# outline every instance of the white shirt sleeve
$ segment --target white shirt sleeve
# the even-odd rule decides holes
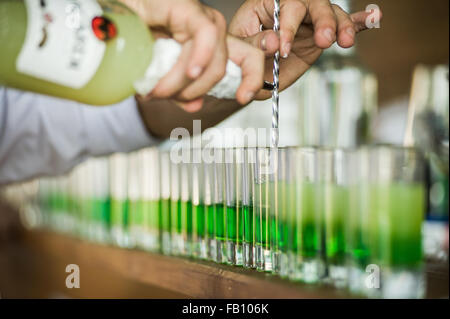
[[[80,103],[8,88],[0,87],[0,185],[32,178],[41,175],[55,175],[65,173],[88,157],[106,155],[116,152],[129,152],[155,144],[159,141],[149,135],[140,117],[134,97],[127,99],[120,103],[105,107],[96,107],[84,105]]]

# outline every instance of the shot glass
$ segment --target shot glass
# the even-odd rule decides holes
[[[226,241],[228,264],[243,266],[243,257],[242,246],[244,234],[243,235],[244,222],[242,208],[242,172],[244,161],[244,150],[242,148],[224,149],[225,155],[225,195],[226,217]]]
[[[295,205],[296,201],[295,190],[295,150],[292,148],[280,148],[277,152],[277,169],[275,172],[276,181],[273,188],[274,190],[272,193],[274,205],[271,205],[273,213],[272,224],[274,229],[273,233],[273,237],[276,241],[276,250],[272,256],[274,272],[284,278],[288,278],[291,269],[290,262],[292,258],[292,252],[295,251]]]
[[[190,200],[190,186],[190,178],[189,173],[192,159],[189,158],[189,161],[180,163],[180,191],[180,205],[181,227],[182,234],[181,249],[181,255],[188,257],[191,257],[193,254],[193,217],[192,204]],[[190,157],[192,156],[191,150],[188,150]]]
[[[254,177],[255,199],[255,262],[257,270],[271,272],[273,269],[272,265],[271,240],[271,223],[270,200],[271,182],[273,167],[274,163],[270,160],[271,152],[270,148],[258,148],[256,151],[256,161]]]
[[[128,159],[126,154],[120,153],[110,156],[110,183],[111,205],[111,239],[114,244],[120,247],[129,247],[130,245],[129,231],[128,227],[129,223],[128,208],[128,179],[127,181],[128,173]]]
[[[141,221],[140,231],[141,229],[140,245],[143,249],[155,252],[160,250],[160,232],[162,221],[161,221],[160,198],[160,173],[159,156],[157,148],[150,148],[142,150],[138,153],[141,171],[139,176],[140,180],[140,197],[138,200],[141,217]]]
[[[170,176],[171,180],[170,187],[171,188],[170,195],[171,227],[171,253],[174,255],[181,255],[183,248],[183,233],[182,228],[181,205],[181,175],[180,171],[181,163],[177,163],[171,160],[170,161]]]
[[[128,220],[127,224],[129,233],[129,238],[128,247],[137,247],[143,248],[144,244],[144,225],[142,203],[142,182],[141,178],[142,174],[142,162],[140,158],[140,152],[133,152],[128,155],[127,170],[127,199],[128,205],[127,216]]]
[[[359,232],[364,233],[364,259],[355,254],[353,260],[353,267],[356,274],[353,279],[357,281],[351,286],[357,288],[370,297],[393,298],[423,298],[425,291],[425,282],[423,270],[422,239],[422,226],[425,214],[426,205],[424,179],[424,161],[422,155],[412,148],[407,148],[388,146],[367,147],[360,151],[361,174],[360,197],[360,213],[363,217],[359,226]]]
[[[82,210],[83,188],[84,187],[83,182],[82,164],[73,169],[69,176],[68,194],[69,200],[69,205],[70,215],[72,220],[73,226],[73,235],[78,237],[82,237],[82,232],[86,232],[86,227],[82,223],[81,214]],[[110,234],[110,227],[108,230],[108,234]]]
[[[243,150],[244,161],[241,172],[242,176],[240,180],[241,185],[241,202],[242,200],[241,210],[243,218],[243,266],[247,268],[255,268],[255,210],[254,212],[255,206],[254,176],[256,161],[256,148],[248,148]]]
[[[269,178],[269,234],[271,258],[270,258],[272,266],[272,273],[279,274],[281,270],[281,255],[285,247],[284,219],[286,211],[285,210],[285,171],[284,173],[285,165],[285,149],[274,148],[270,150],[270,161],[273,161],[272,165],[273,169],[268,176]]]
[[[293,280],[299,280],[306,283],[316,283],[322,280],[325,275],[324,248],[323,206],[323,204],[320,200],[320,184],[319,180],[318,169],[322,164],[323,159],[315,148],[300,148],[296,150],[296,160],[297,164],[296,175],[296,236],[295,235],[296,247],[294,268],[290,276]]]
[[[92,220],[92,203],[91,199],[92,193],[92,176],[90,170],[91,163],[87,161],[77,166],[76,176],[76,204],[78,223],[78,236],[83,239],[91,240],[93,239]]]
[[[109,178],[109,163],[107,158],[95,158],[88,161],[88,168],[90,179],[91,197],[85,200],[91,200],[91,222],[89,227],[90,229],[90,238],[96,242],[105,244],[109,242],[110,216],[110,201]]]
[[[221,263],[228,263],[228,258],[226,252],[226,237],[227,235],[226,224],[225,179],[225,162],[224,149],[216,148],[214,151],[214,195],[213,200],[215,211],[215,223],[216,249],[216,262]]]
[[[192,214],[192,243],[193,249],[192,253],[195,258],[203,259],[207,259],[207,220],[206,222],[207,212],[204,197],[205,194],[204,173],[202,158],[202,149],[192,149],[192,161],[189,166],[189,186],[190,202]]]
[[[170,198],[171,194],[171,190],[170,153],[166,151],[159,151],[160,173],[160,187],[161,192],[160,205],[161,227],[161,249],[162,253],[166,255],[170,254],[171,250],[171,235],[172,227],[171,222],[172,222]]]
[[[349,149],[323,149],[318,151],[320,152],[322,159],[319,169],[319,177],[321,186],[320,191],[320,200],[324,205],[324,218],[325,248],[327,268],[327,281],[338,288],[343,288],[347,286],[348,282],[348,270],[347,263],[348,257],[349,225],[351,217],[351,210],[355,210],[357,163],[356,151]]]
[[[215,229],[216,221],[216,214],[214,202],[215,183],[214,176],[214,148],[204,148],[203,151],[203,158],[204,158],[202,166],[203,170],[203,202],[205,207],[206,227],[206,231],[207,259],[212,261],[216,261],[217,257],[217,245]]]
[[[69,233],[70,229],[70,224],[68,196],[68,179],[64,176],[58,176],[56,177],[52,177],[49,181],[49,201],[50,223],[52,226],[52,228],[59,232],[65,233]]]
[[[42,217],[42,224],[44,228],[51,228],[51,224],[50,201],[50,194],[51,189],[50,184],[50,178],[47,177],[39,178],[38,185],[37,202],[38,208]]]

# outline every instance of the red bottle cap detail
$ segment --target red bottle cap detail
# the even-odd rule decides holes
[[[117,35],[117,29],[115,25],[108,19],[104,17],[95,17],[92,21],[92,28],[94,33],[97,38],[103,41],[105,41],[109,40],[113,38]]]

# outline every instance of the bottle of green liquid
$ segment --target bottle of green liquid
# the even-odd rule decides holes
[[[146,24],[132,11],[125,6],[115,1],[95,0],[1,0],[0,5],[0,41],[2,45],[0,52],[0,85],[16,88],[78,101],[83,103],[95,105],[104,105],[116,103],[134,94],[147,95],[176,62],[182,48],[176,41],[169,39],[154,40]],[[227,66],[227,75],[208,93],[219,98],[234,98],[241,79],[241,69],[230,61]]]

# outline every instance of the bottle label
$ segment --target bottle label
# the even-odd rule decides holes
[[[25,40],[20,53],[16,62],[17,71],[40,79],[76,89],[81,88],[87,84],[95,74],[102,60],[107,44],[95,35],[92,24],[94,19],[102,15],[102,9],[96,0],[24,0],[27,10],[27,30]]]

